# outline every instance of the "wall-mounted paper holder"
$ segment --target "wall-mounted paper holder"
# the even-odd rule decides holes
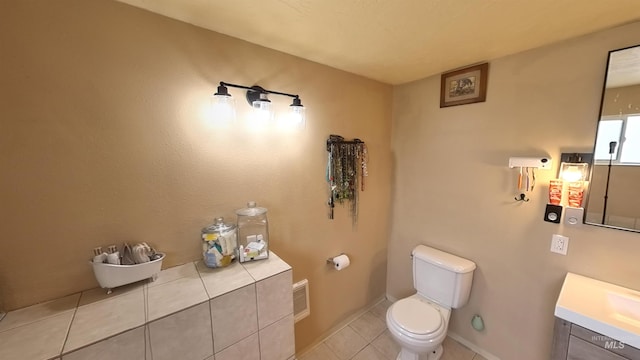
[[[509,168],[514,168],[518,167],[523,168],[533,168],[547,170],[551,169],[552,165],[551,159],[547,157],[509,157]]]

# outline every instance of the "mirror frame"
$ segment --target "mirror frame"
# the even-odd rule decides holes
[[[634,48],[640,48],[640,44],[634,45],[608,51],[604,79],[602,86],[601,98],[597,121],[596,133],[593,144],[592,151],[594,155],[591,164],[588,178],[590,183],[588,191],[585,200],[586,207],[584,208],[583,219],[583,224],[630,232],[640,233],[640,229],[634,229],[617,226],[606,224],[587,222],[587,212],[589,203],[592,199],[591,182],[596,165],[595,150],[598,138],[597,131],[598,128],[603,116],[605,96],[607,88],[607,83],[609,76],[609,69],[613,53]]]

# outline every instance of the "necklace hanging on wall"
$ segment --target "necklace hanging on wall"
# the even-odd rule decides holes
[[[367,164],[368,162],[368,152],[365,143],[359,139],[345,140],[342,136],[336,135],[330,135],[327,144],[328,159],[326,173],[326,180],[328,184],[329,192],[329,219],[333,219],[335,203],[343,204],[348,202],[353,225],[357,225],[358,213],[358,205],[359,191],[364,191],[364,179],[368,174]]]

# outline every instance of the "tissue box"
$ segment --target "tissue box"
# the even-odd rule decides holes
[[[150,278],[154,281],[161,268],[162,262],[166,255],[163,253],[156,253],[160,255],[160,258],[146,263],[131,265],[117,265],[105,263],[97,263],[91,262],[96,279],[102,288],[109,289]]]

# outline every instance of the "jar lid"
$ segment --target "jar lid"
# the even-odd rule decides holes
[[[251,201],[247,203],[247,207],[245,208],[240,209],[236,210],[236,214],[238,215],[245,216],[255,216],[264,214],[268,211],[267,210],[266,208],[258,207],[256,206],[256,202],[252,201]]]
[[[237,226],[234,224],[225,224],[224,222],[224,218],[222,217],[218,217],[217,219],[216,217],[214,224],[208,226],[202,229],[203,232],[221,232],[230,230],[235,228]]]

